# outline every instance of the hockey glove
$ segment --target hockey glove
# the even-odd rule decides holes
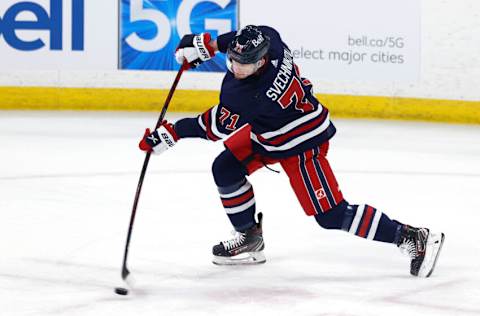
[[[198,66],[202,63],[214,57],[215,53],[214,48],[210,46],[211,36],[209,33],[202,33],[198,35],[191,34],[185,35],[181,40],[176,50],[175,56],[178,63],[183,64],[185,60],[190,68],[194,68]]]
[[[164,121],[159,128],[152,133],[149,128],[146,129],[143,137],[139,144],[139,148],[143,151],[155,154],[159,154],[174,146],[178,140],[180,138],[175,131],[173,125],[167,122],[168,121]]]

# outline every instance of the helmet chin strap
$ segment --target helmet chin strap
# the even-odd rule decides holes
[[[227,55],[226,62],[226,66],[228,70],[232,73],[233,73],[232,63],[229,57]]]

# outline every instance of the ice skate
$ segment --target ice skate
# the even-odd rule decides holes
[[[406,225],[404,227],[403,225],[400,239],[397,245],[401,251],[407,254],[411,258],[410,273],[415,276],[424,277],[430,277],[433,272],[443,244],[445,235],[441,232],[436,234],[431,232],[426,228],[417,228]]]
[[[262,213],[258,213],[258,223],[243,233],[239,232],[235,232],[235,237],[229,240],[221,242],[213,247],[213,263],[219,265],[244,265],[265,263],[266,259],[263,253],[264,245],[262,230]]]

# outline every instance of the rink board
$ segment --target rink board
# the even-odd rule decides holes
[[[108,110],[131,111],[160,111],[169,90],[149,89],[129,89],[107,88],[103,89],[85,88],[65,88],[43,87],[34,88],[0,87],[0,109],[9,110]],[[359,96],[328,94],[316,94],[320,101],[329,108],[333,116],[347,118],[373,118],[463,123],[480,124],[480,101],[447,100],[376,96]],[[218,91],[194,90],[177,90],[169,110],[176,112],[201,112],[218,103]]]

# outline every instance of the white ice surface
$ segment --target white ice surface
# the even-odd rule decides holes
[[[345,233],[321,229],[312,218],[305,216],[290,188],[285,174],[261,170],[250,177],[256,191],[257,209],[263,211],[267,264],[250,267],[218,267],[211,263],[211,245],[229,237],[230,225],[222,209],[210,171],[211,162],[222,149],[222,144],[196,140],[182,140],[175,149],[151,159],[140,200],[130,249],[129,266],[137,282],[129,296],[124,297],[113,294],[113,287],[121,286],[120,269],[131,208],[144,156],[136,147],[144,128],[153,125],[157,118],[151,113],[0,112],[0,315],[112,315],[315,315],[319,316],[442,315],[480,315],[480,201],[480,127],[405,122],[336,120],[338,132],[331,143],[329,158],[346,199],[352,203],[369,203],[394,218],[413,225],[423,225],[446,234],[446,241],[434,275],[429,280],[410,277],[408,260],[394,246],[364,240]]]

